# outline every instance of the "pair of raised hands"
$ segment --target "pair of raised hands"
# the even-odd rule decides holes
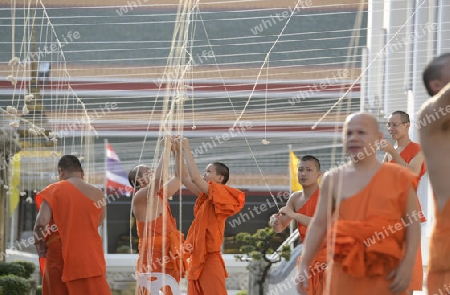
[[[189,142],[187,138],[184,138],[178,135],[174,135],[176,136],[167,136],[162,140],[170,140],[171,146],[171,151],[175,153],[182,153],[182,149],[185,148],[185,149],[189,148]]]

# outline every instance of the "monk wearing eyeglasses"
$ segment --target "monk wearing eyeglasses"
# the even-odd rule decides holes
[[[396,148],[387,140],[381,145],[381,149],[386,152],[384,159],[384,162],[389,162],[398,164],[407,168],[417,175],[418,183],[426,171],[424,155],[419,144],[410,140],[409,136],[410,120],[409,116],[406,112],[400,111],[395,111],[389,116],[387,126],[389,133],[396,143]],[[422,291],[423,281],[423,268],[420,243],[419,246],[413,272],[413,277],[409,289],[409,294],[413,294],[413,290]],[[418,199],[419,210],[420,208],[419,215],[422,223],[427,221],[421,208],[419,200]]]

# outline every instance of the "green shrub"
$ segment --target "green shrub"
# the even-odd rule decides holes
[[[0,295],[4,295],[3,290],[3,289],[0,285]]]
[[[13,261],[15,262],[11,262],[11,264],[21,265],[24,269],[24,278],[29,279],[36,269],[36,267],[34,263],[25,261]]]
[[[11,274],[14,275],[24,278],[26,277],[24,266],[23,266],[19,264],[14,264],[10,263],[0,262],[0,276],[3,276]]]
[[[42,286],[38,286],[36,289],[36,291],[35,295],[42,295]]]
[[[13,275],[9,275],[5,276],[0,276],[0,286],[3,290],[3,292],[9,295],[27,295],[30,289],[31,285],[29,281],[27,279]]]
[[[235,294],[238,295],[247,295],[248,293],[248,291],[246,290],[243,290],[239,291]]]

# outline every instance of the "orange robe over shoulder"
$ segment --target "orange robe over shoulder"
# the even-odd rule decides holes
[[[413,272],[413,278],[409,287],[409,290],[423,290],[423,267],[421,250],[421,246],[419,243],[419,247],[417,252],[416,261]],[[400,154],[403,159],[408,165],[414,157],[422,150],[419,144],[411,141]],[[417,181],[419,182],[422,177],[426,172],[425,161],[422,165],[420,173],[418,176]],[[427,222],[423,212],[418,198],[418,203],[419,209],[421,213],[421,222]],[[390,163],[394,163],[393,159]]]
[[[137,230],[139,238],[139,257],[137,263],[137,271],[141,273],[162,273],[172,276],[178,283],[183,276],[184,278],[187,268],[186,255],[182,248],[184,236],[177,228],[175,219],[172,215],[169,204],[165,200],[166,213],[160,216],[154,220],[146,223],[137,220]],[[147,290],[143,288],[139,290],[139,295],[149,294]],[[163,289],[164,294],[172,294],[171,289],[167,287]],[[163,201],[160,192],[157,196]]]
[[[245,196],[243,192],[225,185],[209,182],[208,194],[201,193],[198,197],[194,209],[194,219],[188,233],[187,239],[185,243],[185,249],[192,249],[191,254],[188,272],[188,295],[226,295],[225,278],[228,276],[225,267],[220,251],[223,240],[226,219],[231,216],[237,213],[243,208],[245,201]]]
[[[310,271],[309,274],[297,274],[309,278],[309,285],[308,294],[311,295],[322,294],[324,287],[324,272],[326,268],[327,257],[326,246],[325,242],[310,267]],[[306,216],[313,217],[316,209],[320,191],[318,188],[315,192],[307,201],[297,212]],[[303,246],[306,238],[307,227],[299,222],[297,222],[298,230]],[[301,259],[301,255],[297,261],[297,267],[299,267]]]
[[[427,283],[428,294],[432,295],[437,294],[439,295],[444,294],[450,294],[450,201],[447,201],[442,211],[440,213],[435,203],[435,219],[432,234],[430,238],[429,259]]]
[[[386,279],[389,273],[397,267],[404,255],[405,247],[405,237],[406,227],[414,221],[419,221],[418,217],[408,220],[403,219],[405,212],[406,204],[410,188],[417,188],[417,177],[407,169],[395,164],[385,163],[373,177],[369,184],[355,195],[341,201],[339,206],[338,219],[332,226],[328,239],[334,244],[334,260],[328,265],[327,272],[331,278],[329,295],[394,295],[388,288],[392,281]],[[407,295],[406,290],[397,295]]]
[[[45,189],[38,194],[48,203],[52,210],[53,216],[53,220],[57,227],[60,236],[61,246],[61,253],[63,261],[62,272],[62,278],[57,278],[64,282],[68,290],[70,295],[87,294],[110,295],[111,293],[109,286],[106,280],[106,264],[102,247],[102,241],[98,231],[98,225],[102,210],[101,208],[96,207],[94,202],[79,191],[73,184],[66,180],[62,180],[45,188]]]

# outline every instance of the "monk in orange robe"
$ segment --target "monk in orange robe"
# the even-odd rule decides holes
[[[48,284],[47,295],[70,295],[89,294],[110,295],[111,291],[106,280],[106,264],[103,251],[101,238],[98,232],[98,226],[102,223],[105,216],[105,207],[98,207],[99,202],[104,201],[104,196],[101,190],[83,181],[84,174],[80,161],[75,156],[65,155],[58,161],[59,182],[50,185],[38,193],[43,200],[38,213],[34,230],[35,235],[38,239],[36,247],[40,257],[47,257],[47,265],[44,277]],[[54,243],[44,239],[42,231],[52,220],[57,227],[59,236]],[[53,275],[58,275],[58,269],[47,271],[49,265],[54,265],[62,269],[62,277]],[[65,288],[61,287],[60,282],[61,280]]]
[[[384,162],[396,163],[405,167],[417,175],[418,183],[426,171],[424,157],[419,144],[411,141],[409,136],[410,120],[409,115],[402,111],[395,111],[389,116],[387,125],[389,134],[396,142],[397,147],[394,147],[387,139],[380,148],[387,153],[384,158]],[[413,277],[411,284],[409,287],[410,295],[415,290],[421,291],[423,287],[423,268],[421,251],[421,247],[419,243],[419,248],[417,253],[416,262],[414,266]],[[421,222],[426,222],[419,200],[418,200]]]
[[[301,158],[298,167],[298,180],[304,190],[292,193],[285,207],[281,208],[280,212],[271,216],[270,223],[276,233],[280,233],[288,226],[293,218],[297,223],[298,231],[303,244],[305,241],[307,228],[315,212],[319,195],[319,186],[318,181],[321,175],[319,160],[315,156],[306,155]],[[311,270],[308,274],[309,280],[309,286],[308,295],[322,294],[323,290],[324,276],[324,271],[326,268],[326,244],[324,243],[321,250],[311,265]],[[301,257],[298,257],[297,266],[300,267]],[[298,273],[298,276],[302,274]]]
[[[409,170],[399,165],[379,162],[376,157],[376,149],[383,137],[375,117],[365,113],[357,113],[349,116],[344,124],[343,137],[343,145],[351,161],[327,172],[323,178],[317,210],[308,228],[304,254],[300,266],[301,273],[307,272],[327,233],[327,227],[330,220],[330,229],[327,241],[327,247],[332,254],[327,267],[328,283],[324,294],[343,295],[363,294],[372,295],[405,295],[412,278],[412,272],[420,239],[420,226],[416,193],[417,177]],[[300,277],[300,284],[303,289],[308,286],[308,280]]]
[[[170,276],[179,283],[180,279],[185,276],[185,272],[187,268],[186,254],[182,248],[184,240],[183,234],[177,230],[176,222],[171,212],[168,200],[175,192],[179,190],[181,183],[177,176],[172,177],[165,186],[163,191],[161,178],[162,172],[163,158],[162,156],[157,169],[156,168],[154,183],[152,184],[153,171],[149,167],[142,165],[137,166],[132,169],[129,174],[129,179],[130,183],[137,191],[133,199],[132,204],[133,212],[136,218],[137,229],[139,240],[139,257],[137,263],[137,274],[150,274],[148,278],[151,280],[151,273],[160,273]],[[150,294],[146,287],[140,286],[138,295],[145,295]],[[161,289],[165,295],[172,295],[173,293],[169,286],[166,286]],[[180,170],[176,167],[176,171]]]
[[[188,295],[227,295],[225,280],[228,276],[222,256],[220,252],[223,241],[223,237],[225,228],[225,222],[227,218],[237,213],[243,208],[245,201],[245,196],[243,192],[225,185],[229,177],[229,170],[227,166],[222,163],[216,162],[208,165],[202,177],[197,167],[187,139],[181,141],[181,147],[176,149],[180,152],[183,152],[189,176],[189,181],[186,181],[186,177],[182,177],[182,181],[189,190],[198,196],[197,200],[194,207],[194,219],[189,229],[187,239],[185,243],[185,249],[191,249],[188,271]]]
[[[428,92],[432,97],[425,102],[420,111],[418,117],[419,136],[429,175],[429,179],[434,193],[435,216],[432,234],[430,238],[430,245],[427,284],[428,294],[450,294],[450,190],[449,172],[450,168],[450,159],[449,155],[450,147],[450,84],[450,54],[448,53],[435,58],[425,69],[423,75],[423,81]]]

